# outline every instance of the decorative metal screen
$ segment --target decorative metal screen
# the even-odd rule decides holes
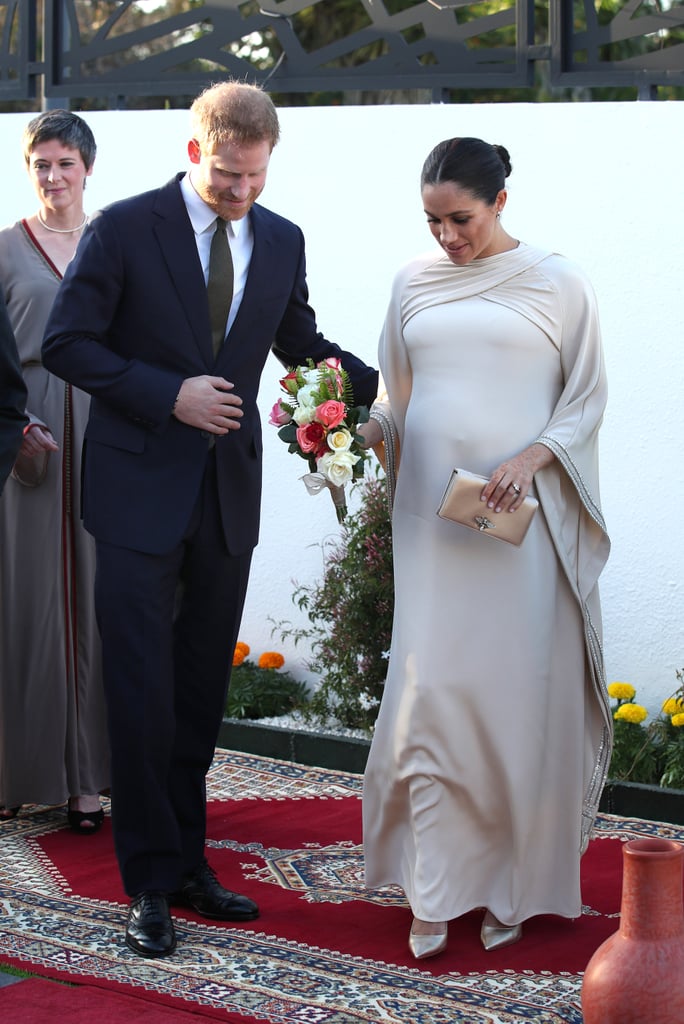
[[[684,85],[684,3],[673,0],[629,0],[623,3],[606,5],[588,0],[573,3],[560,0],[550,4],[552,45],[552,80],[560,86],[569,85],[595,86],[606,85],[635,85],[643,91],[658,85]]]
[[[263,84],[269,91],[283,93],[345,92],[363,90],[430,90],[436,99],[450,89],[527,87],[533,84],[536,65],[545,64],[552,86],[634,85],[650,96],[660,85],[684,85],[684,0],[631,0],[627,2],[503,0],[488,3],[459,0],[262,0],[166,0],[0,0],[0,99],[33,98],[105,97],[112,103],[129,96],[188,96],[221,77],[234,77]]]

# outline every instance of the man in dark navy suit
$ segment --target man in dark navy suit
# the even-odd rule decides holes
[[[205,858],[206,801],[205,776],[213,757],[246,590],[252,551],[258,537],[262,451],[260,420],[256,402],[261,372],[270,350],[287,366],[337,356],[351,376],[355,402],[369,405],[377,391],[377,372],[318,333],[306,286],[304,239],[298,227],[255,203],[265,184],[270,155],[279,137],[278,115],[269,97],[257,87],[225,81],[203,92],[191,107],[190,169],[161,188],[115,204],[94,216],[60,289],[45,333],[44,366],[93,395],[85,439],[83,509],[85,525],[97,541],[96,603],[102,640],[112,756],[112,809],[115,844],[123,882],[131,901],[126,930],[126,943],[140,955],[153,957],[171,954],[176,942],[168,904],[189,906],[210,919],[244,921],[259,916],[253,901],[222,887]]]
[[[29,421],[25,413],[25,406],[27,394],[22,374],[15,340],[7,312],[4,297],[0,296],[0,494],[11,470],[22,441],[24,427]]]

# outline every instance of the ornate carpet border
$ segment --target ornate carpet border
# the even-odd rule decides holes
[[[66,826],[63,811],[49,810],[4,824],[0,849],[0,957],[38,972],[122,989],[143,999],[160,999],[220,1019],[258,1018],[276,1024],[370,1024],[374,1022],[425,1024],[581,1024],[579,975],[521,972],[433,975],[425,971],[349,955],[253,930],[218,927],[178,919],[179,949],[169,960],[143,961],[121,946],[121,937],[126,911],[124,906],[74,895],[41,849],[38,838]],[[219,750],[207,781],[210,800],[359,799],[363,780],[358,775]],[[684,827],[600,814],[596,834],[621,841],[646,834],[684,840]]]

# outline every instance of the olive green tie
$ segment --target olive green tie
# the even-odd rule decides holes
[[[211,244],[207,288],[214,357],[216,357],[225,339],[227,321],[233,297],[234,269],[226,229],[226,221],[219,217],[216,221],[216,227]]]

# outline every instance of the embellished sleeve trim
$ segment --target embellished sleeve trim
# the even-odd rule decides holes
[[[396,486],[396,477],[398,465],[398,437],[393,418],[386,406],[375,403],[370,409],[370,418],[377,422],[382,430],[384,453],[384,467],[386,476],[387,494],[387,499],[390,515],[392,511]]]
[[[607,532],[604,518],[600,508],[596,505],[584,480],[571,458],[567,450],[555,439],[547,435],[541,435],[535,442],[543,445],[553,452],[565,469],[577,490],[583,505],[591,517],[603,531]]]

